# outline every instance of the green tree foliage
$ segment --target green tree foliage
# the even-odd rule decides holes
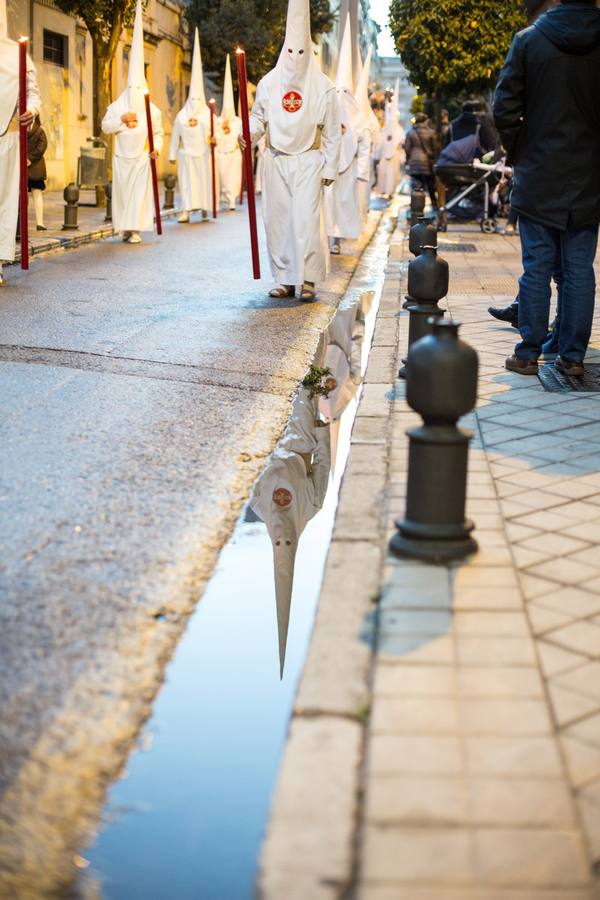
[[[460,94],[484,92],[493,88],[514,34],[527,24],[521,0],[424,0],[391,0],[389,20],[397,51],[408,71],[412,82],[429,95],[447,98]]]
[[[204,68],[218,83],[222,81],[226,53],[234,53],[237,46],[242,46],[246,52],[248,76],[255,84],[276,62],[285,34],[287,0],[191,0],[186,10],[186,16],[191,30],[198,26],[200,37]],[[311,0],[311,25],[313,38],[332,29],[334,19],[327,0]]]
[[[135,9],[135,0],[54,0],[55,5],[65,13],[78,16],[84,21],[92,39],[93,51],[93,104],[94,134],[100,134],[100,123],[107,107],[111,101],[111,68],[123,27],[132,25]]]

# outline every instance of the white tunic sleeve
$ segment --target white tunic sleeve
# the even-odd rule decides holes
[[[161,153],[163,147],[164,137],[164,131],[162,123],[162,115],[160,111],[155,108],[152,112],[152,125],[155,151],[159,154]]]
[[[177,151],[178,151],[181,134],[181,128],[178,115],[174,122],[170,142],[169,153],[168,157],[170,161],[175,161],[177,157]]]
[[[31,59],[28,54],[27,59],[27,109],[35,114],[39,114],[41,109],[42,103],[37,81],[37,76],[36,69]]]
[[[253,107],[250,116],[250,128],[252,143],[255,146],[266,132],[267,118],[267,94],[262,81],[258,84]]]
[[[115,134],[126,131],[128,129],[122,121],[120,114],[113,103],[108,107],[101,124],[101,129],[106,134]]]
[[[321,138],[321,149],[326,159],[322,173],[322,179],[335,179],[338,173],[341,142],[341,113],[336,91],[332,89],[327,92],[325,100],[326,105]]]
[[[368,129],[363,129],[358,136],[357,161],[357,180],[369,181],[370,172],[370,148],[371,146],[370,133]]]

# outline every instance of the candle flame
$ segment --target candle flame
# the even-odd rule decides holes
[[[148,96],[149,94],[149,90],[147,87],[143,92],[145,96]]]
[[[244,53],[244,51],[241,47],[237,47],[235,52],[238,54]]]
[[[19,39],[19,43],[26,43],[29,41],[29,37],[24,35],[22,35]]]

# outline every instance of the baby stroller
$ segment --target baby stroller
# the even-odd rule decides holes
[[[448,199],[445,205],[439,209],[438,229],[443,232],[447,231],[449,213],[454,219],[479,221],[482,232],[490,234],[496,232],[497,193],[500,186],[512,172],[506,168],[504,156],[492,161],[497,154],[488,154],[489,162],[482,162],[483,151],[479,142],[479,135],[475,134],[449,144],[442,152],[434,168],[435,175],[448,189]]]

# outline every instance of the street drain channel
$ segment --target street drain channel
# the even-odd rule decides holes
[[[375,324],[393,220],[386,216],[360,262],[343,299],[321,342],[311,372],[313,384],[299,390],[287,429],[259,479],[168,668],[167,677],[125,772],[110,791],[94,846],[82,851],[79,896],[117,900],[166,900],[252,900],[259,853],[297,686],[309,643],[337,506],[339,488],[350,447],[350,438]],[[330,368],[331,376],[317,371]]]

